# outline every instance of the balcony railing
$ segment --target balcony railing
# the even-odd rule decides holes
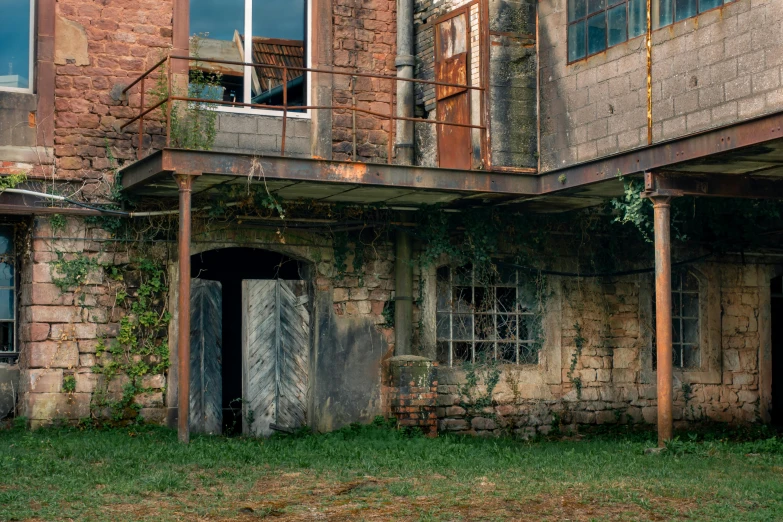
[[[166,148],[171,146],[172,103],[179,102],[207,104],[211,106],[239,107],[281,111],[282,127],[280,154],[286,156],[286,126],[291,111],[315,110],[350,111],[352,116],[353,161],[357,160],[356,112],[389,120],[387,162],[392,164],[395,121],[401,121],[475,129],[480,130],[481,162],[486,168],[489,145],[489,139],[484,110],[479,111],[479,125],[440,120],[436,111],[436,119],[396,116],[396,82],[409,82],[437,87],[443,87],[485,93],[485,87],[420,79],[410,79],[394,76],[362,72],[303,67],[297,67],[265,63],[252,63],[196,57],[169,55],[158,62],[136,79],[121,92],[126,95],[138,85],[140,93],[139,114],[121,126],[123,130],[138,121],[138,150],[139,160],[143,155],[143,146],[145,119],[153,119],[150,113],[162,107],[165,114],[165,138]],[[351,105],[292,105],[288,103],[288,82],[282,81],[282,105],[259,104],[182,96],[172,94],[173,79],[172,64],[177,61],[196,62],[200,64],[239,66],[246,68],[261,68],[282,69],[282,78],[288,79],[289,72],[314,73],[321,75],[346,76],[351,78],[352,92],[358,78],[365,78],[389,81],[391,85],[388,114],[357,106],[353,95]],[[153,78],[159,83],[161,79],[160,74],[165,75],[165,96],[158,96],[151,106],[145,106],[148,99],[147,87]]]

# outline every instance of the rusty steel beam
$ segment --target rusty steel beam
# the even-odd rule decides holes
[[[645,192],[667,194],[674,196],[701,196],[743,198],[764,199],[783,199],[783,180],[768,178],[753,177],[745,175],[708,174],[691,174],[667,172],[646,172],[645,177]]]
[[[672,315],[671,270],[670,213],[670,196],[651,195],[654,208],[655,281],[656,309],[657,394],[658,446],[664,448],[665,442],[672,439],[673,429],[672,400],[673,400],[672,379],[673,362],[672,355]]]
[[[178,343],[177,347],[178,359],[178,438],[181,443],[189,443],[190,437],[189,428],[190,376],[190,308],[191,265],[190,252],[191,230],[191,198],[193,178],[199,174],[178,172],[175,176],[179,191],[179,214],[178,259],[179,272],[178,289]]]
[[[561,191],[614,178],[667,168],[688,161],[756,145],[775,139],[783,139],[783,111],[722,128],[707,131],[659,143],[633,151],[540,174],[538,192],[542,194]]]
[[[498,193],[518,195],[536,194],[537,182],[536,177],[499,172],[469,171],[388,164],[373,164],[273,156],[256,156],[240,154],[172,149],[165,149],[155,153],[123,170],[122,183],[125,190],[133,193],[168,172],[201,172],[205,174],[271,179],[352,184],[383,187],[392,187],[472,193]]]

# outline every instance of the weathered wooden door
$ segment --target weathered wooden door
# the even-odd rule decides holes
[[[435,71],[436,81],[447,83],[464,85],[468,85],[468,61],[469,51],[467,10],[435,24]],[[438,153],[439,167],[461,169],[470,169],[472,160],[471,128],[437,124]],[[437,111],[437,120],[462,124],[470,124],[470,100],[468,90],[464,87],[453,87],[437,85],[436,89]]]
[[[243,342],[243,433],[259,436],[270,436],[276,428],[285,430],[298,428],[306,424],[309,355],[310,317],[307,307],[308,301],[307,284],[303,281],[263,280],[246,280],[242,282]]]
[[[191,339],[190,362],[190,413],[189,422],[191,432],[197,433],[220,434],[222,430],[222,288],[221,282],[198,279],[191,279]]]

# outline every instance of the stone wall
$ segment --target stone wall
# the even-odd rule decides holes
[[[780,86],[783,49],[780,39],[775,37],[783,26],[783,3],[772,1],[737,0],[722,7],[653,31],[652,78],[653,142],[657,142],[732,123],[780,110],[783,106]],[[641,36],[569,65],[567,61],[567,1],[539,2],[541,138],[541,170],[546,171],[647,145],[647,70],[645,36]]]
[[[530,385],[520,367],[504,366],[491,398],[491,406],[476,407],[467,397],[465,371],[440,367],[438,374],[438,414],[440,430],[488,435],[513,434],[524,436],[547,433],[556,428],[564,431],[577,430],[581,425],[657,423],[656,381],[652,361],[654,319],[650,312],[654,296],[651,276],[641,275],[598,281],[568,279],[562,281],[562,374],[560,383],[546,386]],[[709,311],[701,320],[701,329],[710,324],[715,331],[702,333],[718,335],[719,379],[714,381],[702,367],[691,370],[674,369],[674,427],[681,428],[691,423],[710,420],[725,422],[759,422],[763,418],[759,405],[760,353],[765,342],[759,328],[760,295],[768,283],[772,267],[764,264],[708,264],[698,265],[698,270],[709,278],[710,289],[701,293],[700,300],[714,287],[719,291],[717,312]],[[483,379],[471,393],[475,399],[487,393]],[[710,347],[701,345],[702,359],[708,359]]]

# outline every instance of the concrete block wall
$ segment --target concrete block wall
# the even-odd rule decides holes
[[[248,154],[280,154],[282,145],[282,117],[218,112],[218,130],[213,149],[217,151]],[[289,118],[286,124],[286,156],[299,157],[311,157],[311,133],[312,123],[310,119],[294,118]]]
[[[744,120],[783,109],[781,87],[783,3],[772,0],[736,0],[721,7],[654,31],[652,37],[652,138],[657,142]],[[547,171],[644,146],[648,143],[646,36],[641,36],[569,65],[567,61],[567,16],[565,0],[539,3],[539,19],[541,170]]]

